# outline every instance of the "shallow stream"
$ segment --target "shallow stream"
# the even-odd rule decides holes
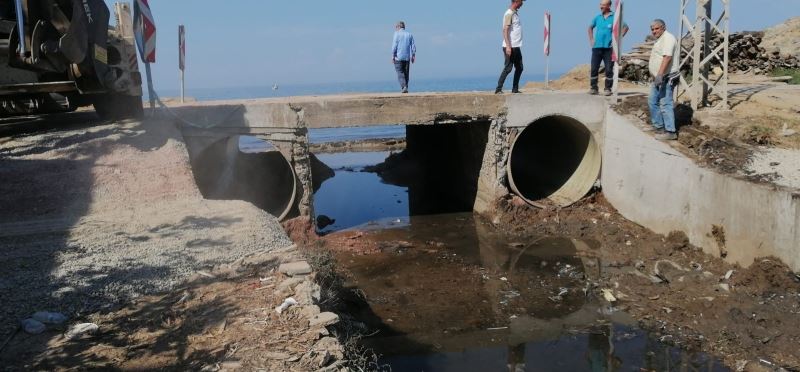
[[[598,292],[592,285],[602,266],[601,258],[592,253],[600,247],[597,242],[550,236],[510,236],[500,233],[488,222],[470,212],[437,214],[426,208],[424,216],[410,212],[408,187],[389,185],[376,174],[363,172],[364,167],[382,162],[390,153],[315,154],[335,172],[335,176],[325,181],[314,196],[316,214],[333,222],[319,230],[324,234],[349,233],[351,229],[363,232],[359,239],[372,241],[379,253],[338,252],[337,259],[349,275],[347,287],[363,295],[361,303],[354,306],[354,315],[372,335],[362,339],[362,345],[372,349],[395,371],[676,371],[680,370],[727,371],[721,363],[704,354],[683,351],[637,328],[635,321],[594,294]]]

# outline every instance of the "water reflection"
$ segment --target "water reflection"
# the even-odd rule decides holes
[[[558,371],[677,370],[681,367],[705,371],[726,370],[722,365],[702,354],[693,354],[669,347],[652,339],[644,332],[635,328],[635,322],[623,312],[609,310],[608,306],[592,297],[589,284],[597,275],[598,260],[592,255],[597,243],[562,237],[511,237],[500,234],[487,222],[467,214],[411,216],[408,225],[367,232],[364,238],[382,242],[385,251],[379,254],[363,256],[340,254],[339,260],[353,275],[351,286],[365,292],[371,312],[379,322],[367,325],[380,331],[376,336],[363,340],[364,345],[378,351],[395,371]]]
[[[345,229],[382,219],[396,219],[408,216],[408,188],[383,184],[377,174],[362,172],[365,166],[376,164],[384,160],[391,153],[385,152],[361,153],[317,154],[318,159],[334,170],[335,176],[324,181],[314,196],[314,206],[317,217],[326,216],[335,222],[319,230],[323,233]]]

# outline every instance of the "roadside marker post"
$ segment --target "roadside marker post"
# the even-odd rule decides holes
[[[185,103],[185,54],[186,48],[185,29],[185,25],[179,25],[178,35],[179,45],[179,65],[180,75],[181,97],[181,103]]]
[[[614,63],[613,71],[614,75],[613,79],[613,89],[614,97],[613,99],[615,103],[619,102],[618,92],[619,94],[619,81],[622,47],[624,31],[623,12],[623,0],[616,0],[613,29],[612,32],[612,49],[613,47],[612,56],[612,60]]]
[[[155,93],[153,89],[152,77],[150,63],[155,63],[156,49],[156,26],[147,0],[135,0],[134,5],[134,31],[137,47],[142,61],[145,65],[148,87],[148,92],[150,107],[153,113],[155,109]]]
[[[544,19],[544,52],[546,61],[545,76],[545,88],[548,89],[549,87],[549,66],[550,58],[549,60],[550,50],[550,44],[551,22],[551,15],[549,12],[545,12]]]

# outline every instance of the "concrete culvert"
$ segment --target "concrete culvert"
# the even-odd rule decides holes
[[[297,178],[291,164],[282,153],[270,144],[258,152],[241,152],[239,146],[239,136],[234,136],[191,151],[193,169],[198,186],[205,197],[209,199],[226,200],[243,200],[248,201],[280,219],[284,219],[294,208],[297,194]]]
[[[509,181],[512,191],[529,203],[538,200],[547,199],[560,206],[567,206],[579,200],[589,192],[599,176],[601,165],[601,152],[589,129],[575,119],[564,116],[548,116],[537,120],[526,127],[513,142],[507,167]]]

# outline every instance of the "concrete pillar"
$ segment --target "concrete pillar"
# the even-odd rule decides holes
[[[494,208],[496,200],[509,193],[507,183],[506,164],[508,160],[511,135],[509,128],[506,127],[506,117],[501,117],[492,121],[489,128],[488,139],[483,155],[483,159],[478,181],[478,188],[473,209],[475,212],[491,217],[495,212]]]

